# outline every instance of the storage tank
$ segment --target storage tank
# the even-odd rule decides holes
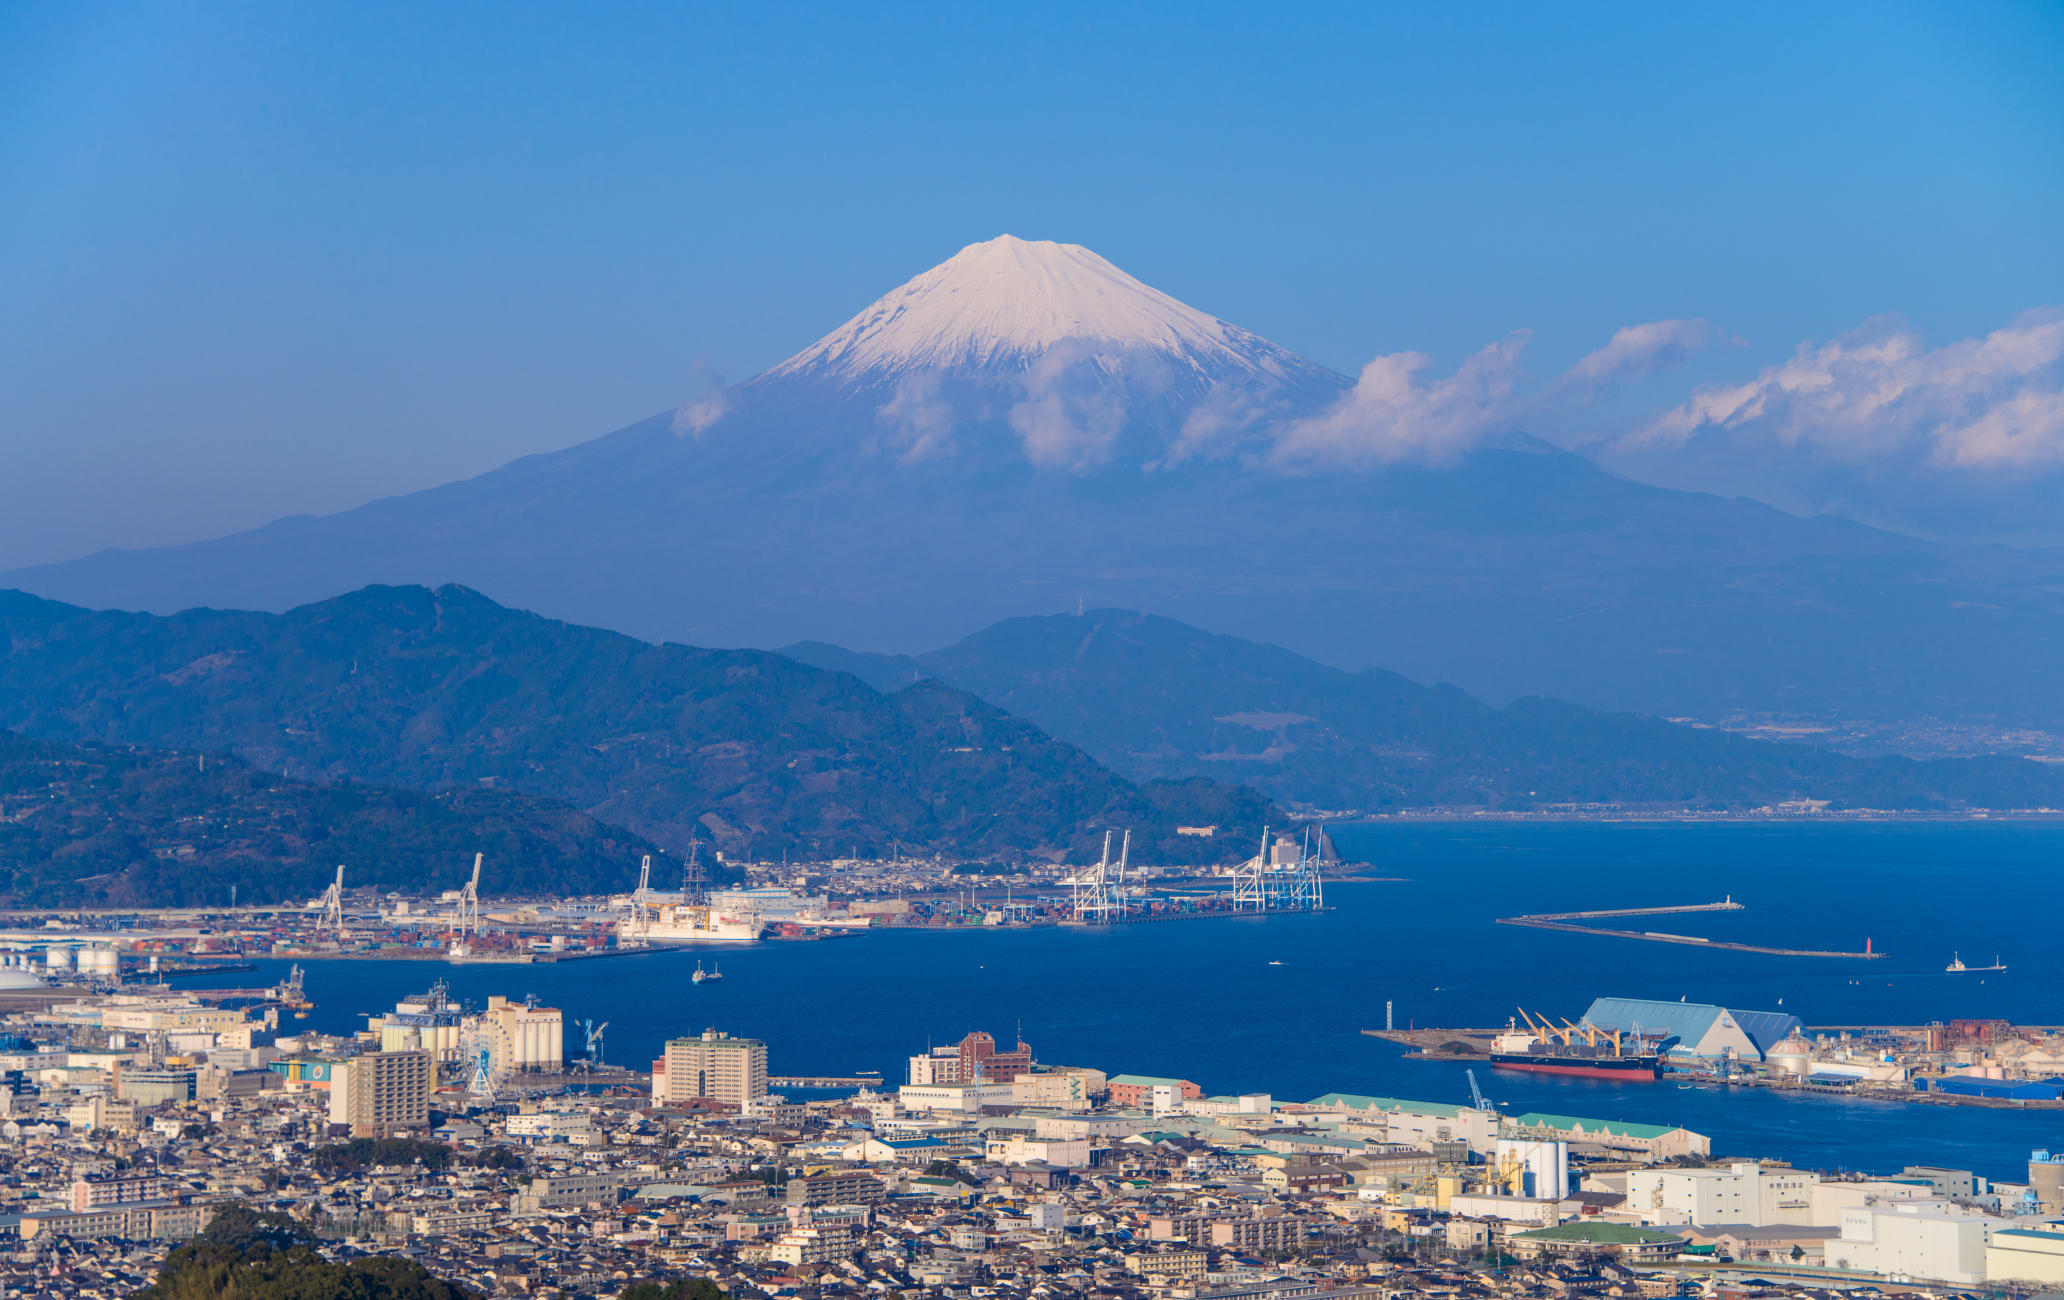
[[[1795,1030],[1773,1046],[1766,1055],[1766,1061],[1777,1072],[1791,1076],[1804,1077],[1812,1071],[1812,1044]]]
[[[82,949],[78,955],[78,967],[84,973],[111,978],[118,976],[120,965],[119,953],[112,947],[96,945]]]
[[[2043,1213],[2049,1215],[2064,1213],[2064,1152],[2053,1153],[2047,1150],[2037,1150],[2031,1153],[2029,1165],[2029,1182]]]
[[[73,949],[61,947],[53,947],[46,950],[45,957],[46,968],[53,971],[71,970],[73,966]]]

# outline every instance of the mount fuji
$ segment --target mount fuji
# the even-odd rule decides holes
[[[1833,518],[1798,518],[1756,503],[1644,486],[1515,431],[1439,463],[1396,462],[1322,474],[1277,456],[1286,428],[1341,407],[1354,381],[1141,283],[1084,247],[1003,237],[973,245],[889,293],[797,355],[723,392],[557,453],[530,456],[463,482],[185,547],[111,553],[0,576],[0,583],[73,603],[166,612],[200,604],[278,610],[376,583],[461,584],[555,618],[700,645],[776,646],[811,639],[885,651],[921,650],[1005,618],[1092,606],[1131,607],[1288,648],[1346,669],[1383,666],[1423,680],[1453,681],[1497,703],[1534,693],[1663,716],[1755,710],[1883,718],[1976,718],[2049,727],[2063,721],[2064,556],[1923,542]]]

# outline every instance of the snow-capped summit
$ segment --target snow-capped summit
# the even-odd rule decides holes
[[[1145,353],[1214,380],[1307,381],[1327,371],[1258,336],[1205,314],[1137,280],[1084,246],[1004,236],[974,244],[890,292],[823,339],[770,371],[769,377],[824,376],[852,385],[918,370],[1020,370],[1062,343],[1078,344],[1082,355],[1108,371]]]

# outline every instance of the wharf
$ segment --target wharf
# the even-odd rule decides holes
[[[1647,916],[1743,910],[1745,906],[1729,898],[1720,902],[1667,906],[1546,913],[1497,918],[1499,924],[1609,937],[1696,946],[1711,949],[1783,956],[1868,960],[1881,959],[1885,954],[1873,950],[1851,951],[1787,948],[1652,931],[1636,931],[1581,922]]]
[[[837,1076],[769,1076],[766,1082],[770,1088],[784,1087],[806,1089],[840,1089],[879,1088],[883,1083],[883,1077],[876,1075]]]
[[[1405,1059],[1422,1060],[1474,1061],[1488,1058],[1496,1035],[1506,1032],[1504,1028],[1442,1028],[1394,1030],[1364,1028],[1361,1034],[1412,1048]]]

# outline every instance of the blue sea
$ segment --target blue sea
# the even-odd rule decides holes
[[[712,1027],[765,1040],[777,1074],[848,1074],[872,1068],[899,1082],[905,1057],[977,1029],[1027,1038],[1042,1061],[1193,1079],[1208,1092],[1265,1091],[1299,1101],[1333,1090],[1458,1102],[1470,1095],[1461,1064],[1404,1061],[1398,1048],[1358,1032],[1382,1024],[1387,999],[1399,1026],[1503,1025],[1516,1007],[1575,1019],[1596,995],[1681,999],[1796,1013],[1810,1025],[1913,1024],[1958,1017],[2002,1017],[2026,1024],[2064,1024],[2064,823],[1909,822],[1884,824],[1390,824],[1337,828],[1341,850],[1395,881],[1331,885],[1327,914],[1181,921],[1093,930],[889,931],[824,943],[772,943],[718,953],[673,952],[528,967],[344,961],[307,962],[313,1029],[344,1033],[441,974],[466,999],[534,993],[573,1019],[606,1021],[606,1058],[643,1065],[668,1037]],[[1478,1073],[1487,1094],[1504,1107],[1683,1125],[1712,1136],[1716,1155],[1786,1159],[1809,1168],[1887,1171],[1912,1163],[1967,1167],[1996,1178],[2023,1177],[2030,1148],[2064,1146],[2064,1113],[1927,1107],[1775,1093]],[[1746,911],[1636,920],[1635,927],[1784,947],[1879,950],[1888,957],[1872,962],[1770,956],[1495,925],[1495,918],[1519,913],[1715,901],[1730,894]],[[1972,965],[2005,961],[2006,974],[1950,976],[1942,969],[1958,951]],[[687,977],[698,959],[718,958],[726,979],[694,986]],[[270,981],[285,964],[264,962],[257,980]]]

